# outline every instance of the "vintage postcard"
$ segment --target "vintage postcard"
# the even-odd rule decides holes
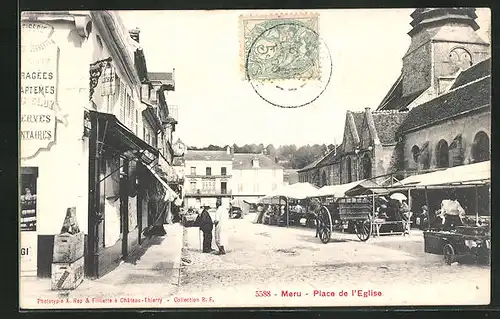
[[[441,8],[377,9],[174,11],[36,11],[21,13],[19,235],[20,310],[45,309],[295,307],[485,305],[490,304],[491,201],[491,18],[489,8]]]

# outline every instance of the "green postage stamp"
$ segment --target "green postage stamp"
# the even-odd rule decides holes
[[[240,51],[241,67],[245,80],[269,81],[282,80],[316,80],[320,77],[319,48],[319,13],[279,13],[277,14],[247,15],[240,16]]]

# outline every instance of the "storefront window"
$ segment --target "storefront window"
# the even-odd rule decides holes
[[[37,223],[36,224],[37,214],[37,187],[38,167],[22,167],[21,170],[21,194],[20,198],[21,218],[21,231],[36,231]]]

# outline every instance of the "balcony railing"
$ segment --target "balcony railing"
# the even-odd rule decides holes
[[[189,174],[184,175],[189,178],[197,178],[208,179],[225,178],[230,178],[233,176],[231,175],[211,175],[193,174],[189,173]]]
[[[218,196],[231,195],[232,191],[231,190],[223,189],[197,189],[195,190],[186,190],[185,195],[188,196]]]

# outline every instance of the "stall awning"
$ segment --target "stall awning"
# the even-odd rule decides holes
[[[159,152],[157,149],[147,143],[136,135],[116,118],[113,114],[103,113],[95,111],[90,111],[91,122],[94,117],[98,124],[96,128],[92,128],[98,130],[98,146],[102,151],[138,159],[148,165],[158,160]]]
[[[393,186],[403,186],[415,188],[421,188],[433,186],[453,186],[468,185],[472,186],[490,183],[491,173],[491,165],[490,161],[487,161],[478,163],[458,166],[439,171],[418,175],[414,175],[402,180]]]
[[[318,188],[309,183],[305,182],[303,183],[297,183],[289,185],[284,186],[278,189],[269,196],[280,196],[295,199],[303,199],[313,197],[317,197],[319,193],[318,192]]]
[[[178,196],[159,175],[157,171],[156,170],[154,165],[145,165],[146,167],[151,173],[160,183],[166,191],[165,200],[171,202],[177,199],[179,197]]]

